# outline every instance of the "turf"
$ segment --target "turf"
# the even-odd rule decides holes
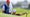
[[[27,17],[30,17],[30,10],[18,8],[13,8],[16,9],[16,14],[18,14],[24,12],[28,12],[28,13]],[[0,10],[0,17],[26,17],[26,14],[22,16],[11,15],[9,14],[5,14],[1,12],[1,8]]]

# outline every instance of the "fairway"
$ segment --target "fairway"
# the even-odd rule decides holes
[[[25,15],[23,16],[18,16],[7,14],[1,14],[0,17],[27,17]]]
[[[23,12],[28,12],[28,13],[27,17],[30,17],[30,10],[23,9],[19,8],[13,8],[17,10],[16,13],[17,14],[19,14]],[[0,9],[0,17],[26,17],[26,14],[21,16],[19,16],[7,14],[2,13]]]
[[[26,17],[26,15],[20,16],[13,15],[7,14],[3,14],[5,13],[1,14],[0,13],[0,17]],[[28,14],[27,17],[30,17],[30,14]]]

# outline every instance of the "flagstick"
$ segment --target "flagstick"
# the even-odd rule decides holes
[[[26,16],[27,17],[28,13],[27,11]]]
[[[26,12],[26,17],[27,17],[27,13]]]

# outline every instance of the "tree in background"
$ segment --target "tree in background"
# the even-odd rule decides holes
[[[30,8],[30,3],[29,5],[29,10]]]

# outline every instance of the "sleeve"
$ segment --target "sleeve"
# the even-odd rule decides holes
[[[5,6],[3,4],[2,10],[5,10]]]
[[[9,12],[11,12],[13,8],[12,3],[10,3],[9,8]]]
[[[11,2],[9,6],[11,10],[13,7]]]

